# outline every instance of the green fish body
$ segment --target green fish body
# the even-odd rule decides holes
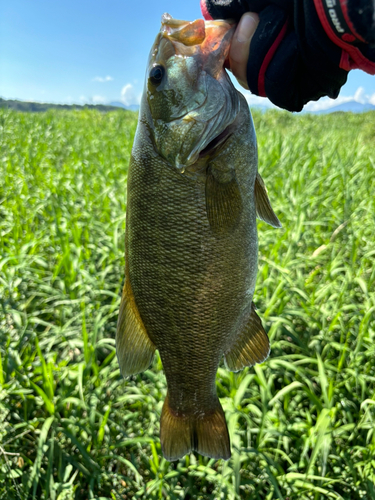
[[[127,193],[125,282],[117,330],[117,352],[122,375],[127,376],[144,371],[151,364],[155,350],[159,350],[166,376],[168,391],[161,417],[161,443],[164,456],[169,460],[175,460],[194,450],[209,457],[229,459],[230,445],[224,414],[216,393],[215,376],[223,354],[228,368],[235,371],[265,360],[269,353],[269,342],[252,302],[256,279],[258,250],[256,215],[278,228],[280,224],[270,205],[265,187],[257,171],[257,153],[255,132],[246,100],[233,87],[223,67],[234,28],[223,21],[186,23],[164,16],[162,28],[151,51],[146,84],[129,168]]]

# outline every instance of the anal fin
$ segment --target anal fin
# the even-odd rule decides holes
[[[262,325],[260,318],[256,313],[254,304],[252,302],[251,312],[250,316],[242,332],[239,334],[231,348],[224,354],[227,367],[232,371],[238,371],[247,366],[251,366],[255,364],[260,363],[266,360],[270,351],[270,346],[268,337]]]
[[[129,280],[126,277],[122,297],[117,325],[116,340],[116,349],[121,373],[124,377],[142,372],[148,368],[152,361],[155,350],[155,346],[149,338],[138,311]]]
[[[266,187],[262,178],[258,172],[257,174],[254,187],[255,202],[256,206],[257,217],[272,226],[276,228],[281,228],[282,225],[272,208],[268,195]]]

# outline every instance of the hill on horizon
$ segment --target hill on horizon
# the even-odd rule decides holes
[[[74,104],[65,104],[43,103],[29,101],[11,100],[13,99],[7,100],[0,97],[0,108],[4,108],[11,109],[19,111],[28,112],[42,112],[51,109],[69,110],[78,109],[76,110],[85,109],[95,109],[102,112],[115,111],[121,109],[129,109],[127,108],[114,105],[92,104],[86,104],[82,105]]]
[[[67,104],[45,103],[12,99],[6,99],[0,98],[0,108],[6,108],[26,112],[42,112],[51,109],[71,110],[74,109],[96,109],[99,111],[104,112],[115,111],[121,109],[134,112],[139,112],[139,105],[133,104],[128,106],[119,101],[113,101],[108,104],[85,104],[81,105],[77,104]],[[315,111],[303,110],[302,113],[309,113],[317,115],[324,114],[328,114],[338,112],[343,112],[362,113],[370,111],[375,111],[375,105],[368,103],[359,103],[358,101],[353,100],[325,109]],[[273,107],[252,104],[254,105],[249,105],[250,108],[258,109],[264,112]]]
[[[327,109],[313,112],[315,114],[324,114],[338,112],[344,112],[361,113],[371,111],[375,111],[375,106],[370,103],[361,103],[354,100],[350,100],[350,101],[342,103]]]

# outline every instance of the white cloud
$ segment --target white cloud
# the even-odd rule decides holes
[[[127,106],[129,106],[135,104],[139,104],[141,99],[141,94],[136,91],[132,84],[128,83],[122,88],[121,93],[121,101]]]
[[[340,96],[335,99],[331,99],[327,97],[322,98],[318,101],[311,101],[304,107],[304,111],[313,112],[318,111],[327,110],[331,108],[347,102],[353,101],[357,102],[361,104],[366,104],[370,103],[375,105],[375,93],[371,96],[366,94],[364,88],[360,86],[353,95],[349,96]]]
[[[369,96],[366,95],[363,87],[359,87],[355,93],[354,96],[354,100],[358,102],[363,104],[367,102],[368,102]]]
[[[98,95],[94,95],[91,99],[92,103],[95,104],[103,104],[107,102],[107,99],[105,97]]]
[[[96,76],[98,77],[93,78],[92,82],[93,81],[95,81],[103,83],[104,82],[112,81],[113,79],[114,78],[110,76],[102,77]]]
[[[336,99],[332,99],[327,97],[322,98],[318,101],[311,101],[304,106],[304,111],[312,112],[324,110],[331,108],[336,106],[353,100],[355,96],[340,96]]]
[[[276,108],[276,106],[267,98],[262,97],[252,94],[248,92],[244,93],[245,92],[241,91],[243,94],[250,107],[253,106],[260,106],[268,108]]]

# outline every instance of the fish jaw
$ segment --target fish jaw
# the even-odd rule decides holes
[[[239,111],[239,98],[224,68],[235,26],[225,21],[208,21],[198,20],[190,22],[176,20],[165,14],[162,19],[162,28],[156,39],[150,55],[146,82],[145,97],[149,111],[148,115],[156,151],[166,160],[168,164],[182,173],[198,161],[201,152],[234,121]],[[157,86],[151,79],[154,71],[164,74]]]
[[[162,25],[161,32],[164,38],[171,40],[175,48],[176,54],[183,57],[193,56],[199,52],[206,70],[216,78],[219,73],[223,70],[224,63],[229,55],[230,45],[235,29],[235,24],[229,21],[219,20],[204,21],[202,18],[191,22],[173,19],[169,14],[164,14],[161,21]]]
[[[169,38],[178,42],[182,43],[186,46],[199,45],[204,41],[206,37],[205,22],[202,18],[191,22],[174,19],[168,13],[164,13],[161,20],[162,26],[161,31],[165,37]]]

